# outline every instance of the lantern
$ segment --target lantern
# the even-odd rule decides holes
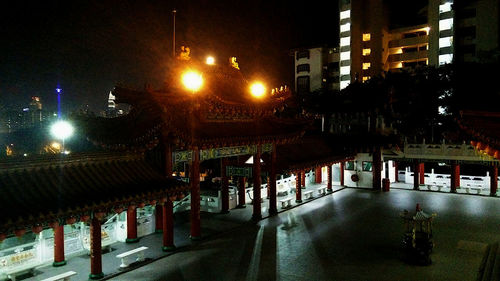
[[[157,200],[151,200],[150,203],[151,206],[155,206],[157,202]]]
[[[123,208],[121,207],[116,207],[115,209],[114,207],[114,212],[117,214],[121,214],[123,212]]]
[[[89,221],[90,217],[90,216],[85,214],[81,216],[80,219],[81,222],[85,222]]]
[[[470,141],[471,146],[476,147],[477,143],[476,141]]]
[[[44,228],[40,225],[34,225],[36,226],[32,226],[32,232],[36,234],[39,234],[43,229]]]
[[[138,204],[138,208],[144,208],[145,207],[145,203],[143,202],[142,202]]]
[[[173,202],[174,201],[177,199],[177,195],[173,194],[175,195],[170,195],[169,197],[169,201]]]
[[[66,224],[71,225],[75,223],[76,223],[76,218],[74,217],[70,217],[66,219]]]
[[[94,216],[98,219],[101,220],[105,217],[106,213],[101,211],[96,211],[98,212],[94,212]]]
[[[57,221],[53,221],[49,223],[49,227],[53,229],[57,228],[58,226],[59,228],[59,222]]]
[[[493,157],[497,159],[500,159],[500,151],[496,150],[495,151]]]
[[[22,228],[23,229],[16,229],[14,232],[16,237],[20,238],[21,237],[26,233],[26,229]]]

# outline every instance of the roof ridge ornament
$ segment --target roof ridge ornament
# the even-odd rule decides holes
[[[230,59],[229,59],[231,67],[236,68],[234,69],[240,70],[238,62],[236,61],[236,57],[230,57]]]

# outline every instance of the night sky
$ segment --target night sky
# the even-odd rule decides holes
[[[270,87],[293,83],[293,59],[289,54],[291,48],[324,44],[336,45],[338,38],[338,1],[308,1],[301,4],[291,1],[228,1],[224,0],[168,1],[9,1],[0,5],[0,94],[0,105],[21,107],[27,105],[31,95],[40,95],[46,109],[55,109],[56,98],[54,89],[59,85],[63,90],[63,110],[70,111],[89,105],[91,110],[97,113],[105,108],[109,91],[118,83],[137,88],[142,88],[146,82],[158,88],[162,83],[171,63],[172,43],[172,9],[177,8],[176,25],[176,46],[186,45],[190,47],[192,56],[202,58],[211,53],[221,63],[225,63],[230,56],[237,56],[242,72],[248,77],[265,77]]]

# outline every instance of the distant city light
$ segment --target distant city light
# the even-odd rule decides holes
[[[72,135],[74,131],[73,127],[69,122],[61,120],[53,124],[50,130],[51,134],[56,138],[64,141],[64,140]]]
[[[56,88],[56,92],[59,93],[61,93],[62,89],[60,88]]]
[[[261,98],[265,93],[265,87],[262,83],[258,82],[257,82],[253,84],[252,84],[250,88],[251,93],[254,97],[259,98]]]

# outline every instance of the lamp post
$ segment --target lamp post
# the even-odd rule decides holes
[[[57,139],[62,140],[62,152],[65,153],[65,139],[71,137],[74,131],[74,129],[72,125],[68,122],[63,120],[60,120],[55,123],[51,127],[50,131],[53,137]]]

